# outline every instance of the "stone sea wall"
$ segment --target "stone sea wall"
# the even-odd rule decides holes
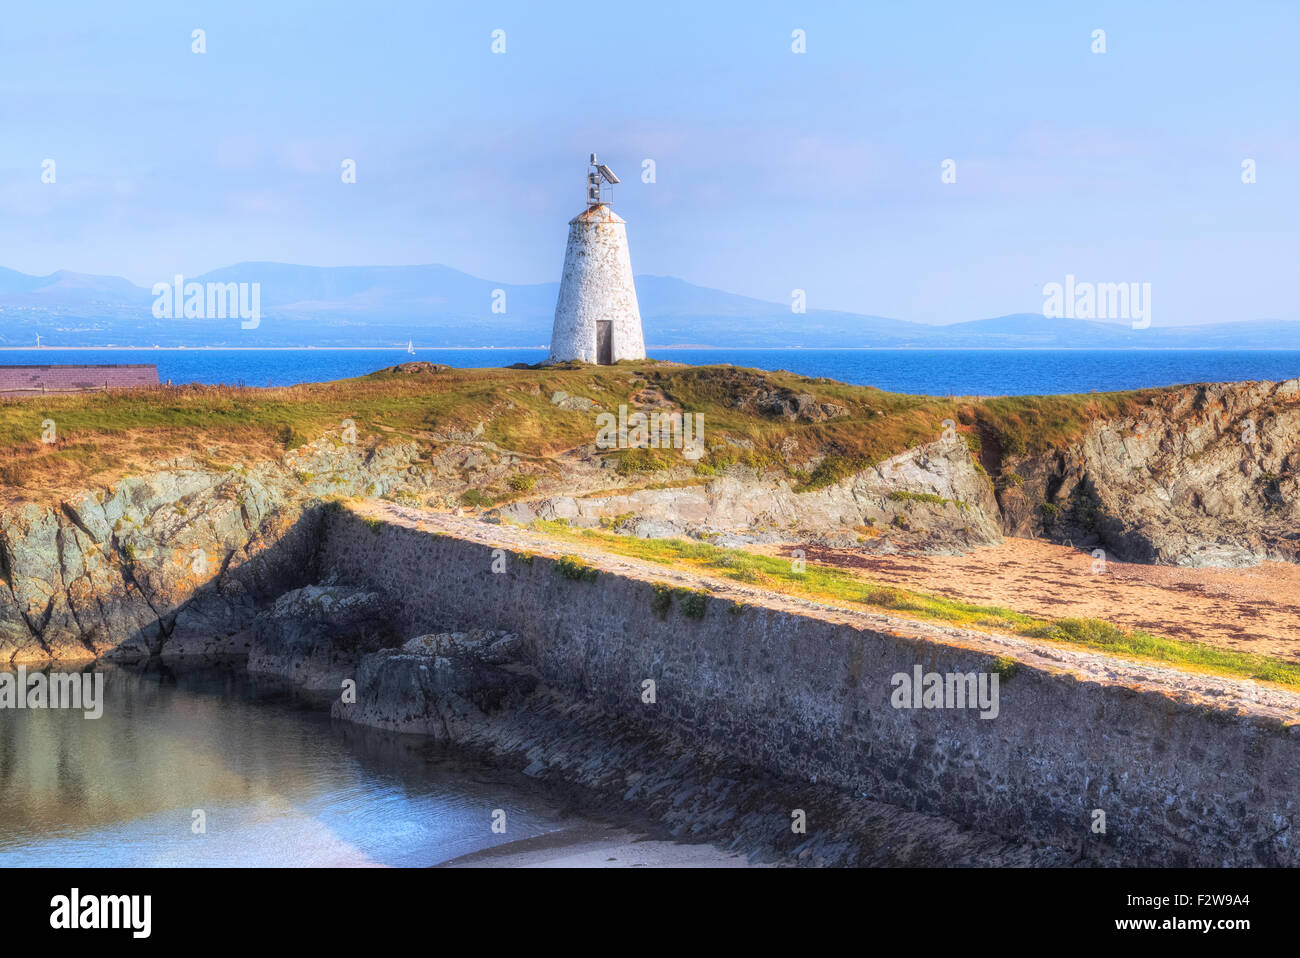
[[[1113,860],[1136,865],[1300,864],[1292,829],[1300,799],[1300,729],[1264,710],[1214,705],[1215,679],[1199,698],[1124,680],[1120,665],[1102,663],[1092,675],[1075,667],[1069,653],[1018,656],[1015,665],[999,659],[975,636],[923,627],[871,626],[871,621],[760,596],[744,606],[725,595],[663,593],[644,572],[613,562],[595,574],[509,545],[509,529],[500,529],[500,544],[379,520],[336,507],[325,518],[321,567],[331,576],[383,595],[395,632],[408,636],[476,628],[504,630],[522,639],[521,657],[548,687],[654,735],[669,736],[720,760],[738,761],[788,781],[816,782],[1018,841],[1080,851],[1104,842]],[[892,675],[925,672],[996,672],[1001,683],[997,718],[981,718],[976,709],[899,709],[891,706]],[[655,704],[642,701],[646,679],[655,681]],[[1093,831],[1097,809],[1105,814],[1106,833]]]

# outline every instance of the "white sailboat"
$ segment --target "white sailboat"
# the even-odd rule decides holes
[[[407,351],[409,355],[415,355],[415,351],[413,347],[413,340],[408,340],[408,344]]]

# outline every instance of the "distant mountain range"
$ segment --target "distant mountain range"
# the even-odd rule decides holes
[[[535,346],[548,344],[559,283],[519,285],[492,282],[440,265],[393,267],[312,267],[273,263],[243,263],[185,279],[186,283],[259,283],[260,319],[256,328],[242,329],[240,319],[154,318],[154,293],[123,278],[58,271],[42,278],[0,268],[0,346],[33,346],[38,333],[47,346],[392,346],[412,340],[420,347]],[[1038,314],[1020,314],[935,326],[875,316],[815,309],[796,315],[788,305],[744,297],[666,277],[643,275],[635,278],[647,344],[651,346],[697,345],[738,347],[1105,348],[1300,349],[1300,322],[1269,320],[1133,330],[1128,324],[1048,318]]]

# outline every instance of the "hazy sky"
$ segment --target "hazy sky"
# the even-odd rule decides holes
[[[250,259],[329,265],[442,263],[504,283],[557,281],[568,219],[582,208],[586,156],[593,149],[623,177],[613,205],[627,219],[634,269],[781,302],[802,287],[810,308],[835,308],[933,323],[1041,310],[1045,282],[1151,282],[1153,325],[1300,316],[1300,2],[1078,2],[626,3],[134,2],[10,3],[0,30],[0,266],[41,274],[60,269],[123,275],[142,286]],[[1257,183],[1242,184],[1242,160],[1257,162]],[[643,159],[655,160],[657,183],[640,182]],[[357,183],[341,182],[341,162],[356,160]],[[206,54],[191,52],[193,29],[206,30]],[[957,183],[940,182],[943,160],[955,160]],[[1105,29],[1106,53],[1091,53],[1093,29]],[[792,30],[805,30],[807,53],[792,53]],[[56,183],[41,183],[43,160],[54,159]],[[505,54],[491,52],[493,30],[505,30]]]

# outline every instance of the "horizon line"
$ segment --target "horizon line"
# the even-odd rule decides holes
[[[246,265],[251,266],[262,265],[292,267],[312,270],[377,269],[411,269],[432,268],[445,269],[482,283],[498,283],[512,287],[536,287],[560,284],[558,280],[531,283],[507,282],[483,277],[444,263],[431,263],[322,266],[273,260],[241,260],[231,264],[207,270],[196,275],[201,276]],[[959,319],[944,323],[935,323],[838,308],[814,308],[807,310],[813,313],[827,313],[881,320],[933,329],[1021,316],[1039,316],[1040,312],[1028,311],[1011,312],[971,319]],[[747,294],[700,284],[667,274],[642,273],[633,275],[634,281],[639,278],[666,279],[699,289],[750,300],[770,306],[787,307],[787,303],[769,300]],[[132,280],[118,274],[83,272],[62,267],[42,275],[0,266],[0,270],[36,279],[45,279],[60,273],[124,281],[145,294],[152,295],[152,287],[140,286]],[[1300,318],[1259,317],[1254,319],[1224,320],[1178,326],[1154,326],[1150,328],[1195,330],[1204,327],[1231,325],[1241,323],[1300,323]],[[1125,329],[1130,323],[1126,320],[1114,321],[1100,318],[1048,317],[1044,315],[1042,319],[1081,323],[1093,323]],[[1,302],[0,313],[7,307]]]

